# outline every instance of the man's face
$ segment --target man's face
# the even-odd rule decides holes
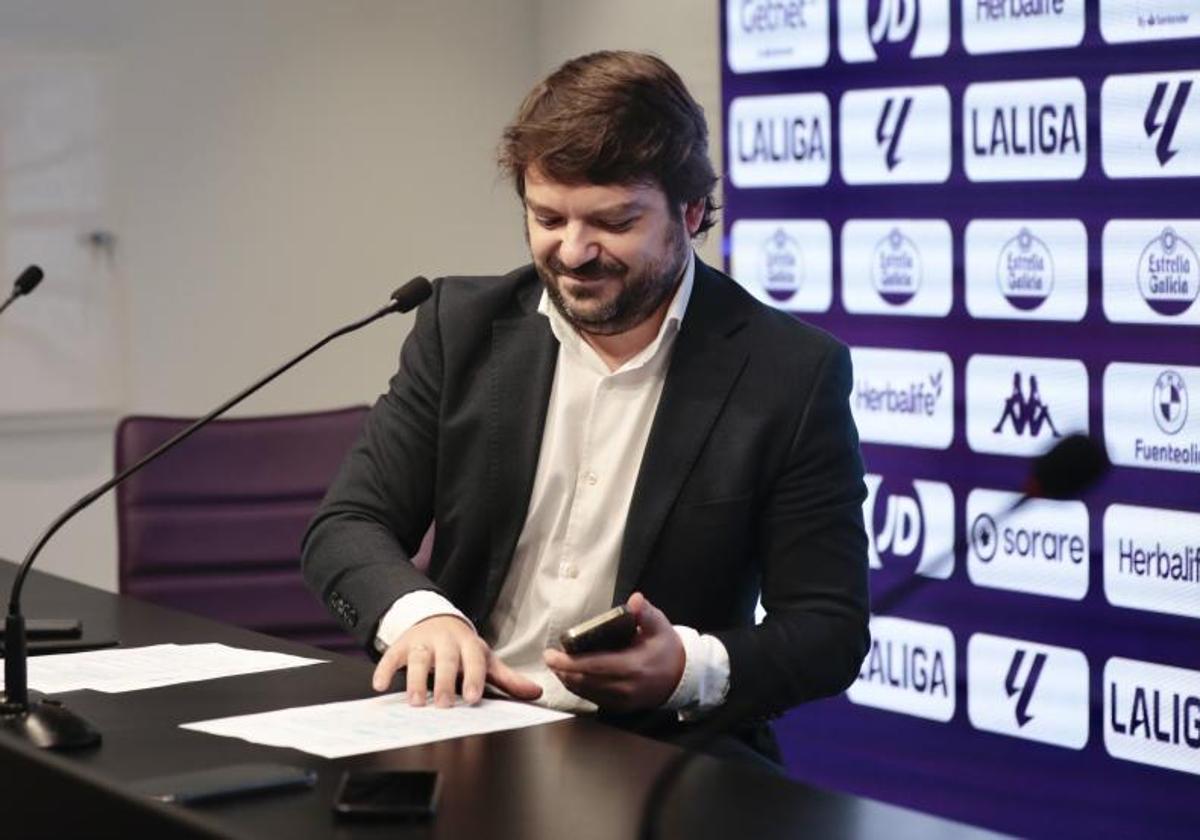
[[[533,166],[524,175],[527,236],[534,264],[556,309],[579,330],[596,335],[614,335],[627,331],[646,320],[671,297],[687,260],[689,233],[695,229],[701,214],[690,206],[671,212],[664,192],[656,185],[566,185],[547,179]]]

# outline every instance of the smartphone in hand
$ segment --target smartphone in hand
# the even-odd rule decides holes
[[[621,650],[632,643],[636,634],[637,626],[636,617],[622,604],[574,626],[560,635],[560,645],[566,653],[573,655],[596,652]]]

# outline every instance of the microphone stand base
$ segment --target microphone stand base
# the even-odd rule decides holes
[[[87,748],[100,744],[101,734],[82,718],[69,710],[58,701],[46,698],[32,701],[27,705],[10,704],[6,700],[0,700],[0,730],[39,748],[66,751]]]

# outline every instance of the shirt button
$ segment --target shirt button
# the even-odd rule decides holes
[[[574,564],[569,562],[565,562],[560,565],[560,573],[564,578],[573,579],[578,576],[578,567]]]
[[[590,471],[585,474],[584,479],[587,484],[593,486],[597,484],[598,479],[597,475],[593,472]]]

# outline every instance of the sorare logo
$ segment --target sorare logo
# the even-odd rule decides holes
[[[1079,321],[1084,317],[1087,307],[1087,276],[1088,254],[1086,229],[1079,220],[1047,219],[976,219],[968,223],[965,236],[966,307],[972,317],[1023,320]]]
[[[944,55],[948,48],[950,37],[950,19],[949,0],[838,0],[839,30],[839,52],[845,62],[854,63],[882,60],[900,60]]]
[[[1104,171],[1110,178],[1157,178],[1190,177],[1200,174],[1200,70],[1165,73],[1146,73],[1108,76],[1101,87],[1101,159]]]
[[[954,496],[950,486],[945,483],[918,479],[910,482],[887,482],[881,475],[869,474],[863,478],[868,489],[863,508],[868,534],[868,559],[871,568],[901,567],[919,576],[940,579],[950,578],[954,567],[953,543],[954,539]]]
[[[1078,650],[976,632],[969,638],[967,646],[967,683],[968,717],[976,729],[1078,750],[1086,745],[1089,735],[1089,669],[1086,656]]]

